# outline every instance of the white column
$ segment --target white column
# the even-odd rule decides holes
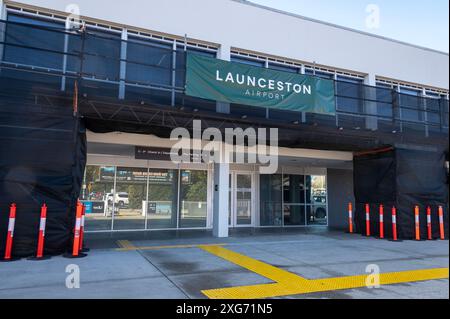
[[[177,49],[177,45],[176,41],[174,41],[172,47],[172,68],[171,83],[172,87],[171,98],[171,106],[175,106],[176,94],[175,90],[176,82],[176,71],[177,63],[176,58],[177,60],[177,55],[176,51]]]
[[[219,48],[218,52],[217,53],[217,58],[226,61],[230,61],[231,59],[231,46],[222,44]],[[221,102],[217,102],[216,107],[216,112],[221,113],[229,114],[230,112],[230,104],[228,103]]]
[[[67,57],[69,42],[69,36],[68,32],[69,32],[72,26],[72,24],[70,18],[71,17],[67,17],[66,20],[65,25],[64,46],[64,51],[62,67],[62,71],[63,75],[61,79],[61,91],[65,91],[66,89],[66,77],[65,75],[67,71],[68,55]]]
[[[0,18],[3,19],[5,18],[6,14],[5,15],[6,11],[5,5],[3,0],[0,0]]]
[[[335,72],[333,76],[334,84],[335,95],[336,93],[337,95],[338,89],[337,84],[338,78],[338,74]],[[335,121],[336,127],[340,127],[339,124],[339,116],[336,111],[335,117]],[[337,104],[336,102],[336,106],[337,108]]]
[[[366,129],[376,130],[378,129],[377,108],[377,103],[375,102],[376,98],[376,89],[365,89],[365,96],[366,101],[364,101],[364,111],[367,115],[366,116]],[[371,86],[376,87],[376,78],[374,74],[369,74],[365,79],[365,84]]]
[[[0,20],[6,20],[6,7],[3,0],[0,0]],[[5,29],[6,31],[6,27],[5,23],[1,23],[0,26],[0,42],[3,42],[5,38],[4,35]],[[3,60],[3,44],[0,44],[0,62],[4,61]]]
[[[299,69],[300,74],[305,75],[306,73],[305,65],[303,64],[301,64],[300,71]],[[306,123],[306,112],[302,112],[301,115],[301,121],[302,123]]]
[[[426,90],[427,89],[423,88],[421,93],[422,101],[423,115],[423,119],[425,122],[425,136],[428,137],[429,137],[429,127],[427,123],[428,123],[427,103],[426,98]]]
[[[128,36],[127,29],[123,29],[122,31],[121,38],[121,48],[120,59],[121,57],[120,66],[120,73],[119,94],[119,99],[124,99],[125,97],[125,86],[126,70],[127,48],[127,44]]]
[[[270,117],[270,108],[268,107],[266,107],[266,119],[269,119]],[[268,58],[266,58],[264,67],[267,69],[269,68],[269,62]]]
[[[227,163],[218,163],[214,165],[214,194],[213,217],[213,236],[220,238],[225,238],[229,236],[229,221],[228,223],[229,215],[229,185],[230,165]]]

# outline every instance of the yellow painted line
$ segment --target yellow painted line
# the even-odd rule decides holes
[[[276,282],[289,282],[293,280],[298,281],[305,281],[307,280],[297,275],[281,269],[243,255],[221,247],[215,246],[200,246],[198,247],[212,254],[222,258],[226,260],[249,270],[262,276],[272,280]]]
[[[118,242],[117,240],[117,245],[123,249],[130,250],[134,250],[135,248],[135,247],[130,241],[126,240],[119,240]]]
[[[362,288],[367,286],[366,281],[369,275],[362,275],[314,280],[308,280],[297,275],[248,257],[226,249],[222,247],[208,246],[199,246],[201,249],[274,281],[276,283],[268,284],[247,286],[208,290],[201,291],[210,299],[261,299],[321,292]],[[380,285],[389,285],[403,283],[443,279],[449,278],[449,268],[438,268],[436,269],[430,269],[409,271],[380,274]]]
[[[118,251],[128,251],[145,250],[149,251],[150,250],[155,250],[176,249],[184,249],[195,248],[213,246],[217,246],[222,247],[220,246],[224,246],[227,244],[221,244],[201,245],[196,244],[194,245],[176,245],[156,246],[133,246],[133,245],[125,247],[121,246],[121,248],[115,250]]]

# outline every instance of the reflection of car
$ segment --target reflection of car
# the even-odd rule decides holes
[[[327,214],[326,209],[325,207],[315,207],[314,215],[313,216],[317,219],[322,219],[326,218]]]
[[[115,198],[114,203],[120,207],[125,207],[129,205],[129,197],[128,193],[122,192],[120,192],[115,194]],[[111,192],[106,195],[106,199],[108,203],[108,205],[112,205],[114,196]]]
[[[319,196],[313,196],[314,204],[318,205],[322,204],[326,204],[326,195],[321,195]]]
[[[102,200],[103,196],[103,193],[101,192],[93,192],[89,194],[89,200]]]
[[[313,195],[313,202],[315,206],[313,209],[314,209],[312,216],[316,219],[322,219],[326,218],[327,214],[326,208],[327,200],[327,196],[326,191],[322,190],[317,190]],[[322,206],[317,206],[319,205],[324,205]]]

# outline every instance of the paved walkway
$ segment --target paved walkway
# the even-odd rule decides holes
[[[164,239],[155,238],[155,233],[149,239],[135,233],[132,240],[121,238],[97,238],[93,235],[88,242],[92,249],[87,258],[73,260],[55,257],[47,261],[36,262],[24,260],[11,263],[0,263],[0,298],[156,298],[160,299],[205,298],[383,298],[393,299],[414,298],[449,298],[449,283],[448,279],[449,253],[448,241],[415,242],[407,241],[396,243],[335,232],[321,231],[289,231],[281,233],[237,234],[227,239],[210,238],[209,234],[181,233],[175,236],[165,235]],[[68,265],[77,265],[80,275],[80,289],[70,289],[66,287],[67,278],[71,279],[75,273],[66,272]],[[376,284],[371,275],[374,270],[380,270],[380,288],[368,288],[365,283]]]

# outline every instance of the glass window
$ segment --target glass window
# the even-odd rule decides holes
[[[8,62],[16,63],[33,66],[49,68],[61,70],[63,62],[64,40],[64,33],[60,31],[64,30],[64,24],[10,14],[9,13],[7,21],[16,22],[7,24],[5,40],[6,44],[4,48],[4,55],[3,59]],[[44,28],[37,28],[33,26],[39,26]]]
[[[236,177],[236,225],[252,225],[252,175],[248,174],[237,174]]]
[[[400,88],[399,103],[401,110],[402,120],[406,121],[415,122],[419,122],[423,120],[423,114],[424,116],[422,101],[420,97],[420,91],[404,88]]]
[[[96,31],[89,30],[85,37],[84,48],[83,74],[92,77],[114,81],[119,81],[120,65],[121,39],[120,35],[115,33],[111,33]],[[82,41],[82,37],[74,38],[69,47],[83,47],[78,41]]]
[[[178,170],[153,169],[149,169],[149,180],[147,210],[147,216],[148,220],[147,225],[147,229],[160,229],[175,228],[177,227],[178,187]]]
[[[260,175],[260,226],[282,226],[282,187],[281,189],[282,181],[282,175]]]
[[[114,201],[115,206],[114,221],[114,230],[124,230],[145,229],[145,210],[143,209],[147,196],[147,168],[131,168],[117,167],[116,190],[115,194],[110,197],[108,201]]]
[[[305,177],[302,175],[284,175],[283,180],[283,189],[284,203],[301,204],[305,204]]]
[[[363,108],[362,97],[362,81],[354,79],[351,79],[340,77],[336,83],[337,97],[336,101],[338,110],[347,112],[356,113],[362,113]]]
[[[283,209],[284,225],[287,226],[304,226],[305,224],[305,180],[305,176],[301,175],[283,175],[283,193],[284,205]]]
[[[170,44],[156,43],[131,38],[127,45],[127,69],[126,80],[129,82],[150,85],[161,85],[170,86],[172,79],[172,62],[173,58],[172,49]]]
[[[274,70],[286,72],[293,73],[299,73],[300,69],[292,66],[283,65],[281,64],[269,63],[269,69],[273,69]]]
[[[265,62],[248,58],[237,56],[231,56],[231,61],[234,62],[241,63],[258,67],[265,67]]]
[[[284,205],[283,213],[284,217],[284,225],[287,226],[303,226],[306,224],[305,221],[305,206],[301,205]]]
[[[327,225],[327,181],[326,176],[308,176],[307,179],[310,186],[307,190],[307,195],[309,205],[306,207],[307,219],[307,225]]]
[[[333,73],[329,73],[321,71],[317,71],[316,69],[315,73],[313,69],[305,69],[305,74],[323,78],[328,79],[334,79],[334,75]]]
[[[179,228],[198,228],[207,226],[207,171],[181,170],[180,187],[180,207]]]
[[[86,205],[86,231],[100,231],[111,230],[112,216],[112,201],[114,190],[114,182],[115,168],[108,166],[86,166],[85,174],[80,197],[81,202]]]

